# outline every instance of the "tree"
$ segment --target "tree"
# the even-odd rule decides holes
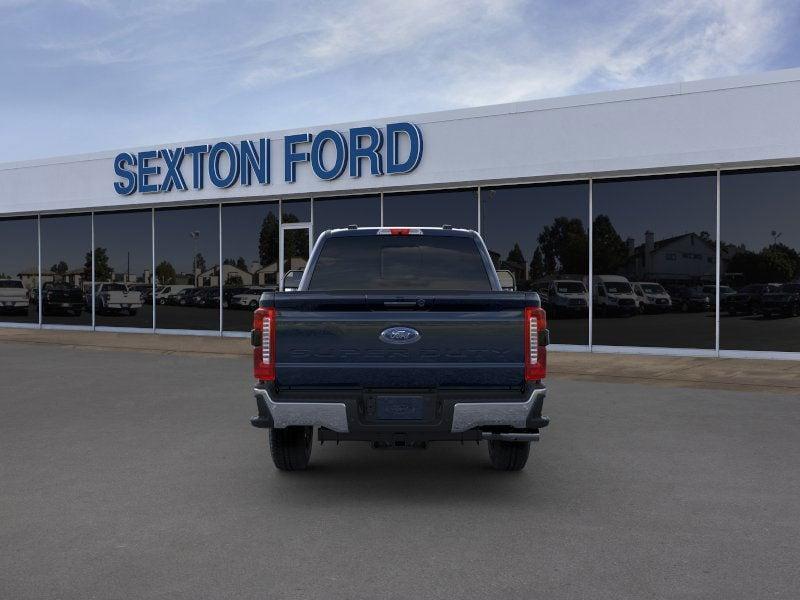
[[[106,248],[98,247],[95,250],[95,281],[105,282],[105,281],[113,281],[114,269],[109,266],[109,258]],[[91,281],[92,273],[92,257],[91,252],[86,252],[85,259],[83,277],[83,281]]]
[[[248,266],[244,257],[240,256],[239,256],[235,264],[236,267],[244,271],[248,271]]]
[[[628,259],[628,247],[616,231],[609,217],[601,214],[596,217],[593,224],[593,264],[595,272],[601,274],[611,274],[618,273],[625,265]]]
[[[532,257],[529,268],[529,278],[532,283],[544,277],[547,273],[545,267],[543,254],[539,245],[537,245]]]
[[[278,257],[279,233],[278,220],[274,214],[270,212],[262,223],[259,235],[259,245],[258,250],[259,256],[259,260],[262,266],[266,266],[273,263],[277,263]]]
[[[167,261],[163,261],[157,265],[155,271],[157,282],[161,285],[173,284],[177,274],[175,268]]]
[[[50,269],[53,273],[60,275],[64,275],[69,269],[69,268],[66,262],[62,260],[52,266]]]
[[[539,245],[543,259],[543,266],[545,273],[560,273],[583,274],[588,272],[588,235],[582,221],[577,218],[559,217],[554,220],[552,225],[544,227],[538,238]]]
[[[206,262],[202,254],[203,253],[198,252],[194,259],[194,268],[201,273],[206,271]]]
[[[740,273],[744,283],[763,283],[792,281],[800,275],[800,254],[795,250],[781,243],[775,243],[756,253],[745,250],[737,252],[728,263],[727,270],[728,274]]]
[[[525,258],[518,243],[515,243],[513,247],[509,252],[506,260],[501,262],[500,269],[507,269],[512,271],[517,282],[520,284],[524,283],[527,271]]]
[[[225,285],[235,287],[243,287],[244,283],[242,277],[237,274],[230,274],[227,278]]]
[[[234,259],[230,258],[225,258],[223,261],[223,265],[235,266],[236,263]]]

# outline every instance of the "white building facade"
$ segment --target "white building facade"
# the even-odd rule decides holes
[[[279,287],[286,272],[303,267],[313,241],[325,229],[350,225],[450,225],[475,229],[484,237],[498,268],[513,271],[519,289],[536,289],[536,281],[567,279],[587,286],[599,275],[646,277],[671,289],[721,285],[741,289],[768,283],[781,284],[789,295],[800,276],[800,96],[800,68],[762,74],[267,133],[261,133],[0,165],[0,281],[22,279],[31,300],[27,311],[0,309],[0,326],[87,329],[241,336],[249,329],[249,313],[235,307],[234,296]],[[717,293],[695,311],[603,317],[577,302],[570,314],[560,314],[549,322],[555,348],[587,351],[800,358],[800,322],[788,300],[785,319],[764,319],[755,304],[751,313],[728,317],[724,298]],[[154,286],[151,303],[134,314],[98,315],[88,303],[78,315],[59,306],[75,282],[127,281]],[[156,295],[161,285],[219,287],[219,300],[195,306]]]

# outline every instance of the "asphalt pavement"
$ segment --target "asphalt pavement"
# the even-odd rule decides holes
[[[264,432],[249,427],[248,418],[254,411],[248,358],[92,349],[0,341],[0,598],[193,598],[590,598],[594,599],[651,598],[798,598],[800,571],[800,395],[710,390],[552,378],[545,412],[553,419],[522,473],[500,473],[489,469],[486,446],[435,444],[427,450],[373,451],[363,444],[315,445],[309,472],[277,473],[269,459]]]

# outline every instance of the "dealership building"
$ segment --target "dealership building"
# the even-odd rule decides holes
[[[287,272],[303,269],[315,239],[326,229],[350,226],[453,226],[481,233],[497,269],[510,272],[518,289],[540,291],[547,310],[554,350],[800,359],[800,284],[800,240],[800,68],[777,72],[280,131],[110,151],[0,165],[0,327],[57,328],[243,337],[250,328],[250,308],[262,289],[280,288]]]

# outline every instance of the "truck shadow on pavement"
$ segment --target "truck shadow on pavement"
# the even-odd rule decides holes
[[[489,502],[505,505],[550,503],[556,501],[552,488],[545,483],[558,477],[533,446],[527,468],[520,472],[504,472],[493,470],[489,463],[487,446],[472,444],[459,445],[433,444],[426,450],[395,449],[373,450],[367,444],[315,445],[308,471],[289,473],[275,471],[264,480],[264,491],[272,502],[296,505],[337,504],[352,506],[353,502],[382,502],[402,498],[404,502],[451,506],[454,501],[484,505]]]

